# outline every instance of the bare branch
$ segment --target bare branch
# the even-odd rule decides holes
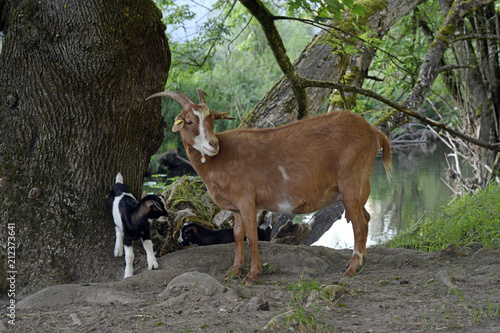
[[[452,43],[465,40],[475,40],[480,39],[491,40],[495,40],[499,41],[500,40],[500,36],[498,35],[493,35],[475,34],[470,34],[466,35],[460,35],[456,36],[452,42]]]
[[[439,68],[439,73],[446,71],[448,71],[456,69],[474,69],[475,66],[471,65],[446,65],[448,66],[443,66]]]
[[[459,22],[464,16],[473,12],[479,8],[493,2],[493,0],[473,0],[464,2],[455,1],[450,9],[448,14],[440,30],[434,39],[422,63],[417,81],[412,90],[404,100],[401,106],[407,110],[416,110],[422,104],[430,90],[439,72],[439,65],[445,51],[455,36],[455,28]],[[391,121],[382,130],[386,133],[390,132],[402,123],[407,122],[408,113],[402,111],[402,113],[391,116]],[[485,146],[481,140],[479,146],[489,149],[497,150],[498,148],[491,145]],[[456,131],[449,131],[455,135]],[[463,138],[466,140],[475,143],[471,140]],[[445,128],[437,126],[439,128],[446,130]]]
[[[404,106],[386,98],[372,91],[360,88],[357,88],[331,82],[319,81],[314,81],[305,79],[301,79],[301,87],[317,87],[335,89],[347,92],[352,92],[376,99],[390,106],[400,112],[404,113],[404,114],[417,119],[422,122],[448,132],[467,141],[487,149],[500,152],[500,144],[491,144],[466,135],[451,128],[442,123],[426,117],[409,109]]]

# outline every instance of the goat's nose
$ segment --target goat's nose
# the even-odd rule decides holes
[[[210,146],[214,148],[214,149],[218,149],[218,145],[219,145],[217,140],[210,140],[209,142]]]

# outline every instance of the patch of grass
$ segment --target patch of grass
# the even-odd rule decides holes
[[[198,218],[204,221],[211,221],[213,217],[218,211],[218,207],[214,204],[209,195],[206,186],[200,177],[184,176],[170,179],[173,184],[168,185],[166,190],[160,194],[166,199],[170,197],[170,199],[167,203],[169,209],[184,209],[187,207],[192,207],[196,213]]]
[[[292,290],[292,310],[287,313],[284,317],[286,327],[301,332],[333,332],[333,329],[324,324],[324,313],[322,308],[314,304],[320,301],[331,302],[331,296],[328,290],[324,288],[321,284],[314,280],[306,277],[302,274],[298,283],[292,283],[287,286],[287,290]],[[314,294],[315,301],[313,303],[310,298]]]
[[[437,214],[429,216],[414,224],[410,229],[405,231],[387,243],[386,246],[407,248],[424,251],[436,251],[444,249],[452,244],[461,247],[465,247],[469,244],[476,243],[482,243],[483,247],[492,250],[500,250],[500,184],[492,183],[489,187],[474,194],[458,198],[447,206],[442,207],[441,211]]]

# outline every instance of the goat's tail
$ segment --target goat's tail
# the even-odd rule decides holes
[[[123,177],[120,171],[116,176],[116,178],[115,183],[119,183],[123,184]]]
[[[388,180],[390,181],[392,176],[393,168],[392,161],[391,148],[389,142],[387,138],[384,134],[380,132],[379,135],[379,144],[382,149],[382,159],[386,173]]]

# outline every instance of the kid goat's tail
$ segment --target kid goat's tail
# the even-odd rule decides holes
[[[123,184],[123,177],[120,171],[116,176],[116,183],[120,183]]]

